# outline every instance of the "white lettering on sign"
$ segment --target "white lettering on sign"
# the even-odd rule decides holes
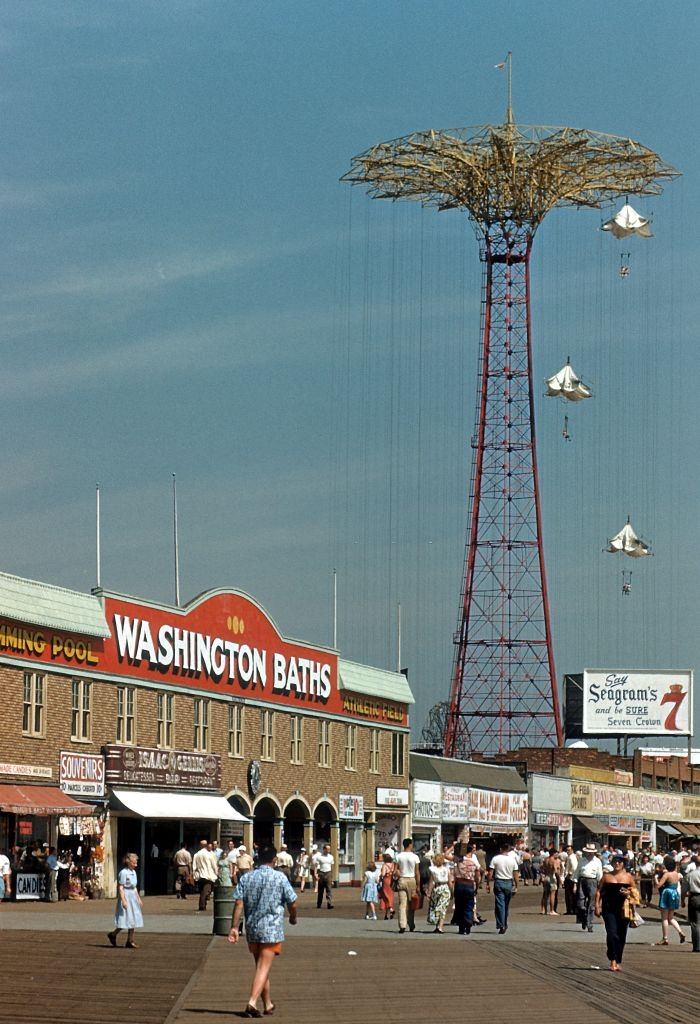
[[[331,665],[308,658],[273,652],[270,660],[268,651],[164,623],[154,637],[149,621],[114,614],[115,636],[119,659],[134,664],[146,663],[155,668],[167,669],[198,676],[202,675],[218,683],[223,680],[242,689],[266,688],[269,675],[272,679],[272,690],[278,694],[288,694],[326,704],[331,692]]]

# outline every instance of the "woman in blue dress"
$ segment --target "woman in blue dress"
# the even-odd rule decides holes
[[[662,940],[654,945],[669,945],[669,927],[673,928],[679,935],[680,944],[685,942],[685,937],[679,924],[675,917],[675,911],[680,907],[680,893],[679,889],[682,878],[681,873],[676,870],[677,866],[674,857],[667,855],[663,861],[663,872],[657,880],[657,887],[659,891],[659,905],[661,917],[662,933]]]
[[[126,948],[138,948],[133,940],[135,928],[143,927],[142,903],[138,890],[138,883],[136,869],[138,862],[138,856],[133,853],[128,853],[124,859],[124,865],[118,876],[118,891],[115,918],[115,928],[107,936],[112,946],[117,946],[117,936],[122,929],[127,929],[127,940],[125,944]]]

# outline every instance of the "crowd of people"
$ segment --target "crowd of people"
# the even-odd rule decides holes
[[[57,849],[48,843],[32,840],[24,846],[12,846],[7,854],[0,852],[0,900],[11,898],[13,891],[13,879],[19,873],[38,875],[41,879],[41,898],[48,902],[74,900],[81,901],[101,895],[93,880],[91,866],[94,850],[88,844],[80,844],[75,851],[68,849]]]
[[[519,884],[541,886],[540,913],[551,917],[573,915],[583,931],[593,932],[595,917],[601,918],[606,928],[608,958],[613,971],[620,970],[628,928],[644,924],[639,910],[652,905],[656,895],[661,918],[661,937],[657,945],[668,946],[672,931],[683,944],[687,939],[674,913],[681,907],[687,908],[693,952],[700,952],[700,846],[665,853],[648,849],[636,852],[589,844],[577,851],[572,846],[532,850],[521,843],[513,847],[506,843],[488,862],[484,849],[470,842],[448,846],[443,853],[434,853],[425,846],[417,855],[410,840],[405,840],[400,853],[390,846],[375,861],[367,865],[362,892],[366,919],[377,920],[377,909],[383,912],[384,920],[393,918],[398,904],[399,933],[415,930],[415,913],[428,901],[427,921],[436,933],[443,933],[446,922],[457,926],[460,934],[469,935],[473,927],[485,921],[476,908],[480,892],[493,893],[497,932],[506,934],[510,901]]]

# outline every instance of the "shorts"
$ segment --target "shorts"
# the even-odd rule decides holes
[[[253,956],[257,956],[264,949],[269,949],[274,952],[275,956],[279,956],[282,951],[282,942],[273,943],[253,942],[249,942],[248,947]]]

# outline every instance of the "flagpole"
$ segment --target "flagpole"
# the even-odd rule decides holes
[[[337,571],[334,567],[333,572],[333,648],[337,650],[337,610],[338,612],[337,603]]]
[[[96,484],[96,583],[97,589],[101,589],[101,542],[100,517],[101,513],[100,508],[100,485],[98,481]]]
[[[176,607],[180,607],[180,583],[179,560],[178,520],[176,476],[173,472],[172,478],[173,514],[173,532],[174,554],[174,569],[175,601]]]
[[[510,125],[514,124],[514,119],[512,103],[512,52],[509,51],[506,58],[507,76],[507,100],[506,123]]]

